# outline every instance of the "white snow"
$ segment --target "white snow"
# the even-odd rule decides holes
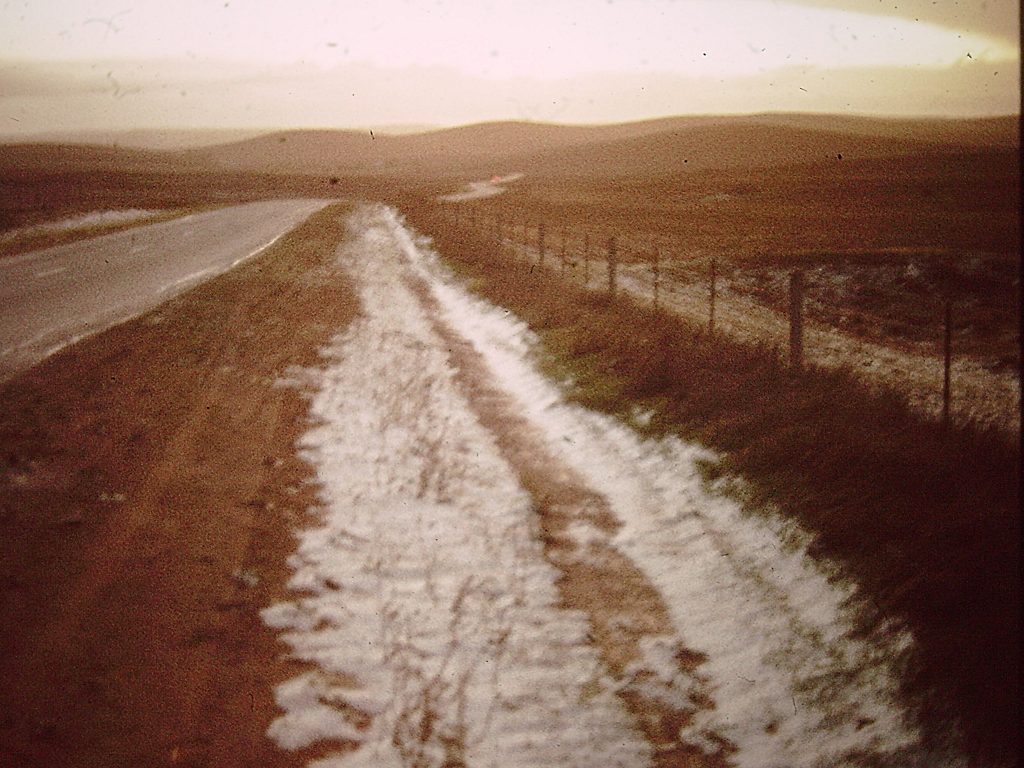
[[[148,219],[163,213],[165,211],[141,209],[128,209],[126,210],[116,210],[96,211],[78,216],[21,228],[0,235],[0,242],[27,236],[33,236],[52,232],[82,230],[94,227],[115,225]]]
[[[267,733],[283,748],[292,750],[303,748],[325,739],[351,741],[360,741],[362,737],[358,730],[344,717],[341,711],[322,702],[343,700],[346,692],[342,689],[329,686],[321,675],[307,674],[290,680],[279,686],[275,693],[275,701],[287,714],[274,722]]]
[[[323,486],[320,523],[301,533],[292,583],[299,597],[264,611],[265,622],[283,630],[294,655],[315,668],[277,690],[283,714],[268,732],[283,749],[343,740],[359,747],[315,763],[319,766],[439,766],[452,759],[470,766],[645,766],[651,756],[614,691],[632,686],[646,698],[697,713],[679,737],[711,755],[726,741],[736,748],[729,762],[744,767],[958,765],[947,756],[924,755],[919,732],[896,697],[899,666],[913,640],[900,630],[863,638],[854,632],[853,587],[805,553],[809,538],[790,522],[746,514],[738,502],[702,482],[697,462],[716,459],[708,450],[674,439],[647,440],[612,418],[570,405],[530,362],[535,338],[517,318],[466,293],[390,208],[364,207],[351,220],[352,237],[339,256],[360,291],[365,313],[326,352],[327,370],[293,377],[314,384],[311,407],[315,423],[300,444]],[[612,681],[588,641],[586,616],[559,606],[555,568],[544,560],[529,497],[457,386],[449,353],[407,282],[411,274],[429,285],[445,323],[485,358],[494,378],[543,437],[548,450],[606,499],[622,526],[613,536],[581,521],[569,527],[579,558],[597,557],[602,547],[614,546],[637,565],[667,604],[676,634],[641,638],[641,655],[622,680]],[[681,673],[676,658],[683,652],[707,656],[693,676]],[[713,699],[713,710],[694,706],[695,694]]]
[[[855,590],[806,555],[809,539],[795,524],[746,515],[737,501],[703,487],[697,462],[716,459],[708,450],[673,438],[646,441],[614,419],[565,403],[558,389],[532,366],[529,352],[535,340],[529,329],[506,312],[467,294],[439,267],[436,256],[410,236],[395,216],[394,230],[419,274],[428,280],[449,324],[473,344],[534,426],[545,434],[548,448],[584,477],[592,488],[606,497],[623,527],[612,542],[641,568],[668,603],[682,646],[709,657],[699,671],[710,683],[717,708],[701,711],[683,737],[697,745],[706,744],[705,733],[726,738],[739,749],[731,760],[738,766],[924,765],[919,732],[897,699],[898,671],[913,639],[896,629],[870,638],[858,637],[849,598]],[[958,764],[958,759],[944,758],[944,764]],[[939,764],[933,755],[926,764]]]
[[[277,701],[285,712],[268,733],[284,749],[340,739],[359,743],[359,748],[317,764],[342,766],[439,765],[456,757],[473,766],[639,766],[647,764],[649,752],[615,694],[598,683],[603,673],[595,651],[588,645],[586,616],[558,607],[557,572],[543,558],[529,498],[455,386],[446,348],[432,331],[416,298],[403,284],[403,256],[394,239],[393,219],[381,209],[364,209],[351,221],[355,235],[339,256],[360,290],[365,313],[327,352],[329,366],[320,377],[310,406],[317,425],[302,439],[302,453],[314,464],[323,487],[322,523],[301,533],[292,587],[304,596],[265,611],[267,624],[288,630],[284,636],[296,657],[314,663],[317,669],[279,688]],[[362,730],[345,712],[369,718]],[[338,679],[358,681],[355,687],[332,682]]]
[[[437,199],[446,202],[461,202],[492,197],[504,193],[508,189],[504,185],[522,178],[522,173],[514,173],[501,176],[497,176],[488,180],[470,182],[463,191],[441,196]]]

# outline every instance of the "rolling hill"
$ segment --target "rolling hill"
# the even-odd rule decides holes
[[[514,171],[576,175],[658,173],[667,169],[790,165],[836,158],[878,158],[937,151],[955,151],[970,148],[1006,148],[1019,146],[1017,117],[976,120],[894,120],[877,118],[806,115],[755,115],[730,117],[677,117],[635,123],[598,126],[569,126],[515,122],[487,123],[403,136],[383,136],[347,131],[287,131],[188,152],[183,155],[192,161],[229,170],[321,174],[468,176]]]
[[[968,152],[979,149],[1017,149],[1019,145],[1019,117],[972,120],[898,119],[797,114],[673,117],[634,123],[593,126],[572,126],[518,122],[485,123],[407,135],[375,135],[368,131],[322,130],[281,131],[222,144],[175,151],[75,144],[25,144],[0,146],[0,169],[100,170],[107,168],[133,172],[218,171],[335,176],[391,176],[467,179],[514,171],[537,175],[631,177],[718,168],[757,168],[835,161],[895,157],[919,154]]]

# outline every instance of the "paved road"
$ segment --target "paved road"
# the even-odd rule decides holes
[[[185,217],[0,260],[0,382],[74,341],[137,315],[199,283],[225,271],[263,249],[330,201],[318,200],[281,200],[246,204]]]

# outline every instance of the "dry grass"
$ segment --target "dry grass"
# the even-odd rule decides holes
[[[481,211],[502,211],[508,220],[533,224],[544,219],[552,232],[566,222],[570,228],[620,236],[643,248],[653,241],[663,242],[665,250],[681,260],[710,255],[756,264],[767,258],[840,251],[871,252],[894,248],[1013,255],[1018,251],[1020,182],[1016,149],[987,149],[922,153],[884,158],[849,159],[749,168],[721,167],[693,170],[677,158],[665,158],[661,172],[608,176],[595,171],[580,178],[539,171],[511,185],[507,194],[471,204]]]
[[[983,368],[996,372],[1019,369],[1020,234],[1018,153],[1006,148],[945,149],[902,155],[739,169],[723,167],[684,172],[666,158],[662,172],[605,175],[583,163],[576,177],[541,171],[511,185],[505,195],[461,204],[463,218],[502,217],[508,232],[521,239],[523,223],[535,244],[537,224],[545,222],[550,250],[558,249],[562,229],[568,229],[569,251],[581,252],[585,235],[596,250],[615,234],[621,261],[648,261],[657,245],[665,274],[683,282],[706,281],[710,259],[715,258],[723,284],[779,310],[787,305],[787,271],[797,268],[809,271],[807,309],[811,317],[861,339],[940,351],[944,301],[954,304],[954,353],[973,356]]]
[[[434,238],[438,248],[491,301],[514,310],[539,332],[553,373],[574,380],[568,396],[588,406],[625,415],[637,404],[657,412],[650,429],[694,438],[727,454],[722,471],[738,473],[754,483],[753,506],[773,502],[817,535],[814,553],[840,561],[859,582],[879,621],[891,617],[908,623],[918,639],[918,649],[904,685],[908,700],[920,707],[935,739],[942,738],[952,718],[962,724],[972,756],[1005,761],[1015,756],[1018,720],[1019,558],[1018,539],[1019,449],[998,435],[963,426],[944,435],[938,426],[914,415],[896,395],[870,393],[847,374],[809,370],[795,380],[771,350],[717,340],[712,345],[699,328],[624,300],[613,302],[560,280],[554,273],[493,260],[493,244],[466,229],[452,228],[434,207],[405,202],[411,224]]]

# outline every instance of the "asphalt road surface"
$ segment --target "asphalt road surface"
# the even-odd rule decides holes
[[[24,254],[0,262],[0,380],[7,379],[74,341],[139,314],[206,279],[223,272],[254,255],[330,202],[321,200],[278,200],[246,204],[207,212]]]

